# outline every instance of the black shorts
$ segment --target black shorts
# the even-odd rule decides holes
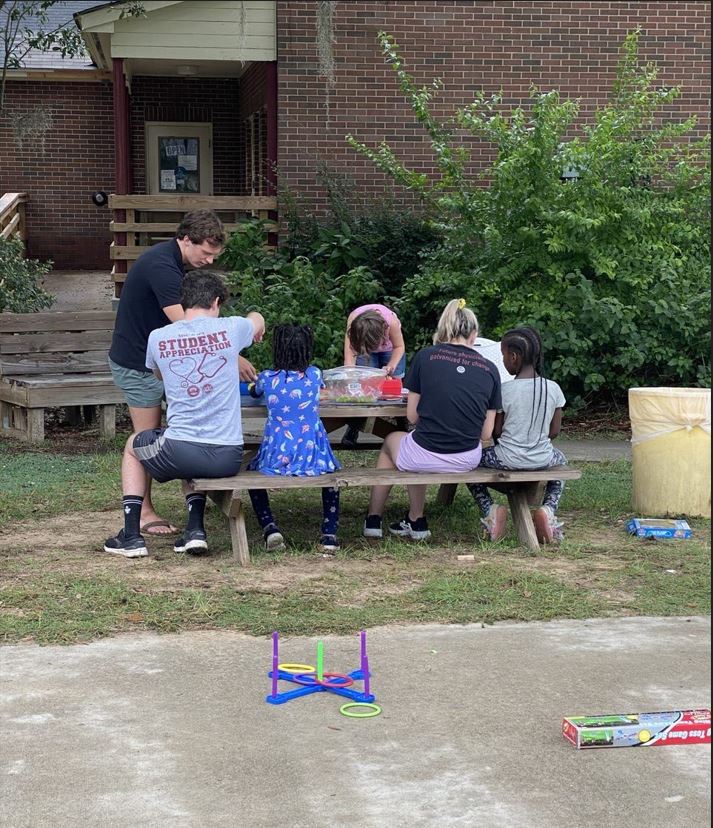
[[[165,429],[149,429],[136,434],[132,445],[135,455],[152,478],[158,482],[165,482],[176,479],[187,480],[195,478],[216,478],[233,476],[240,471],[243,450],[241,446],[231,446],[208,444],[167,439],[164,435]]]

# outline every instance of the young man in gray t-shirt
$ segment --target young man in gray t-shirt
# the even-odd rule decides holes
[[[220,308],[229,293],[218,275],[210,271],[190,271],[183,280],[181,303],[186,317],[149,334],[145,366],[163,381],[167,402],[167,429],[150,429],[131,435],[126,445],[122,467],[124,528],[104,544],[104,551],[128,557],[142,557],[148,554],[140,529],[141,508],[146,489],[146,472],[159,483],[181,478],[188,511],[188,521],[183,535],[174,546],[175,551],[197,553],[208,549],[203,521],[206,499],[205,493],[194,491],[188,481],[198,477],[222,477],[237,474],[241,465],[243,441],[239,389],[238,358],[241,350],[264,335],[264,318],[258,313],[248,313],[246,317],[220,317]]]

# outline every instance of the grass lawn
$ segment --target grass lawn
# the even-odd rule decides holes
[[[497,544],[485,543],[477,530],[478,517],[470,495],[462,486],[451,508],[427,507],[433,539],[426,545],[388,539],[373,545],[360,537],[368,491],[353,490],[342,493],[341,552],[326,558],[316,550],[321,510],[319,492],[281,492],[273,497],[274,512],[290,546],[284,553],[265,554],[255,520],[248,522],[254,564],[245,569],[233,565],[227,530],[218,511],[209,507],[207,518],[212,554],[204,559],[174,554],[171,539],[149,539],[150,557],[131,561],[101,552],[103,540],[121,526],[119,474],[121,440],[99,452],[96,443],[76,435],[73,440],[56,440],[36,449],[3,439],[0,445],[0,641],[77,642],[134,630],[174,631],[195,628],[228,628],[261,635],[277,629],[286,634],[346,633],[377,624],[417,622],[483,622],[625,615],[690,615],[710,612],[710,521],[691,519],[696,537],[688,541],[646,541],[628,536],[624,526],[630,515],[631,476],[628,461],[579,464],[584,477],[567,484],[560,511],[567,537],[559,548],[548,548],[534,555],[519,547],[513,533]],[[157,487],[156,500],[160,513],[180,523],[184,507],[177,482]],[[405,491],[393,490],[388,517],[400,517],[407,505]],[[374,454],[344,455],[348,464],[373,465]],[[457,554],[474,554],[475,562],[458,562]]]

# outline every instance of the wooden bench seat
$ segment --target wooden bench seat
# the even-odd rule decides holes
[[[249,563],[249,549],[245,524],[245,507],[242,496],[248,489],[284,490],[289,489],[335,487],[340,488],[422,484],[448,486],[446,501],[458,484],[471,482],[484,483],[507,495],[512,517],[520,542],[531,549],[538,549],[539,545],[530,511],[530,504],[543,483],[549,480],[576,479],[582,476],[579,470],[564,466],[536,471],[507,471],[482,468],[463,473],[415,473],[367,468],[343,469],[334,473],[314,477],[270,476],[257,472],[243,472],[231,478],[197,479],[193,481],[196,489],[207,492],[227,517],[230,530],[232,547],[236,562],[243,566]]]
[[[115,433],[115,405],[124,401],[123,394],[113,383],[107,360],[114,324],[115,314],[110,311],[87,311],[16,314],[0,313],[0,422],[2,433],[34,442],[42,442],[44,438],[44,408],[94,406],[99,410],[99,428],[102,438],[112,438]]]

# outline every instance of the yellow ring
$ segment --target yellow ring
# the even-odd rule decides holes
[[[345,716],[351,718],[368,718],[377,716],[383,711],[379,705],[365,702],[353,702],[340,706],[340,713]],[[352,710],[354,708],[361,708],[364,712],[356,712]]]
[[[297,663],[285,663],[278,665],[278,670],[281,671],[296,674],[315,672],[315,666]]]

